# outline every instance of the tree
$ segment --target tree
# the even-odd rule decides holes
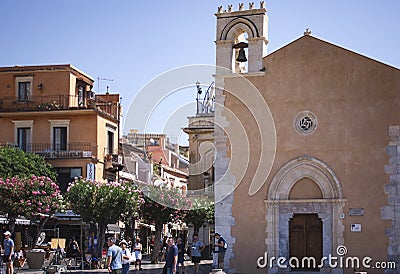
[[[44,176],[48,177],[54,181],[56,180],[57,174],[54,169],[51,165],[45,162],[44,158],[37,154],[25,152],[19,148],[8,146],[0,146],[0,178],[6,179],[15,177],[24,178],[28,178],[33,175],[40,176]]]
[[[137,209],[140,202],[139,190],[135,189],[130,183],[124,181],[107,183],[93,181],[83,178],[77,178],[68,188],[65,197],[73,211],[81,216],[84,221],[89,223],[93,223],[97,225],[97,234],[98,244],[97,255],[100,259],[102,255],[102,249],[105,240],[104,237],[107,225],[119,221],[124,221],[136,212]]]
[[[151,256],[151,262],[155,264],[160,248],[160,242],[163,225],[169,222],[174,222],[183,221],[187,210],[191,207],[191,201],[183,195],[181,193],[179,189],[173,188],[169,189],[155,186],[147,186],[147,189],[143,190],[144,203],[141,204],[140,209],[140,217],[147,222],[155,225],[155,230],[156,230],[154,247]]]
[[[33,176],[29,178],[20,178],[14,177],[10,179],[0,179],[0,211],[5,214],[6,214],[9,221],[9,230],[13,233],[15,229],[15,221],[18,216],[23,216],[33,221],[37,221],[42,222],[56,212],[62,209],[63,202],[58,185],[49,178],[44,176]]]
[[[191,207],[187,212],[186,216],[185,217],[185,222],[188,223],[192,223],[194,227],[194,232],[199,234],[199,230],[204,224],[209,223],[214,223],[214,215],[215,211],[214,202],[206,198],[199,197],[199,198],[194,199],[194,200]]]

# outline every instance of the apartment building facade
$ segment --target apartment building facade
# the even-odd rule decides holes
[[[58,182],[62,191],[66,191],[68,184],[74,177],[83,176],[97,181],[108,180],[112,181],[116,180],[118,171],[122,166],[122,158],[118,151],[120,115],[120,108],[119,94],[95,94],[92,90],[94,81],[90,76],[71,65],[50,65],[28,66],[0,67],[0,143],[18,146],[25,151],[39,154],[55,167],[58,174]]]

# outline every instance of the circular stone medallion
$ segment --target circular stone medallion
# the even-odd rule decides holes
[[[303,111],[299,113],[295,116],[294,123],[294,127],[297,133],[301,135],[308,135],[312,133],[317,127],[317,119],[315,114],[310,111]]]

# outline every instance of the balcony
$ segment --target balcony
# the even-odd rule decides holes
[[[120,171],[122,170],[124,166],[123,155],[117,151],[113,151],[112,153],[108,153],[108,149],[106,147],[105,152],[106,152],[104,161],[105,165],[105,169],[111,171]]]
[[[95,109],[100,112],[114,118],[119,119],[119,102],[107,100],[107,98],[103,96],[96,96],[92,99],[80,97],[76,95],[69,95],[59,94],[61,95],[37,96],[33,96],[26,99],[19,99],[15,97],[0,97],[0,112],[13,112],[36,111],[51,111],[64,110],[87,109]]]
[[[54,145],[47,143],[33,143],[27,144],[23,148],[25,151],[35,153],[47,159],[66,159],[89,158],[96,158],[97,154],[97,145],[93,143],[85,142],[77,142],[71,143],[65,146],[65,149],[59,148],[61,149],[54,149]]]

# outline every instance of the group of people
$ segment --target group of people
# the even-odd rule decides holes
[[[135,270],[142,270],[142,245],[138,237],[133,244],[124,240],[120,241],[119,246],[116,245],[117,239],[110,236],[107,241],[108,247],[106,265],[109,271],[114,274],[128,274],[130,265],[133,261],[135,266]],[[185,273],[184,257],[186,249],[181,237],[177,239],[176,245],[174,237],[168,237],[166,241],[165,256],[165,261],[164,272],[167,274]],[[14,243],[11,237],[11,233],[7,230],[4,234],[3,248],[0,244],[0,250],[3,254],[2,259],[6,266],[6,274],[13,274],[13,265]],[[194,265],[195,274],[198,274],[203,250],[205,249],[205,245],[199,239],[198,234],[194,234],[190,252],[191,258]],[[223,269],[225,252],[227,247],[226,242],[219,233],[214,233],[215,245],[214,254],[218,255],[214,258],[214,266],[218,265],[218,268]],[[77,254],[80,254],[79,246],[75,239],[71,239],[67,251],[68,255],[72,257]],[[219,263],[215,264],[216,259]]]
[[[108,271],[114,274],[128,274],[130,265],[133,261],[135,266],[135,270],[142,270],[141,262],[142,260],[142,245],[139,238],[137,238],[134,244],[129,243],[125,240],[122,240],[119,244],[119,246],[116,245],[117,239],[112,237],[109,237],[107,242],[108,246],[106,264]]]
[[[183,243],[181,238],[177,238],[177,242],[175,246],[174,237],[169,237],[167,240],[167,248],[165,252],[165,260],[164,273],[167,274],[185,273],[184,257],[185,251],[185,244]],[[199,274],[199,269],[203,250],[205,249],[204,243],[199,240],[199,236],[195,233],[193,236],[192,240],[190,253],[192,261],[194,265],[195,274]],[[215,233],[214,236],[216,242],[214,252],[216,252],[218,255],[216,259],[218,263],[217,264],[220,269],[224,269],[224,259],[227,246],[226,242],[219,233]]]

